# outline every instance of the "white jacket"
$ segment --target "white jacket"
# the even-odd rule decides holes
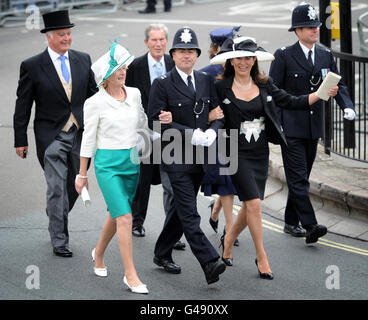
[[[147,117],[142,106],[140,92],[137,88],[129,87],[125,87],[127,95],[125,102],[119,102],[108,94],[102,86],[99,91],[91,97],[85,101],[84,108],[84,129],[81,146],[80,156],[91,158],[94,156],[96,149],[129,149],[137,145],[137,129],[148,129]]]

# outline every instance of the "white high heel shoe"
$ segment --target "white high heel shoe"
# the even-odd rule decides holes
[[[99,276],[100,277],[107,277],[107,270],[106,266],[105,268],[98,268],[94,267],[94,271],[95,275]],[[92,251],[91,256],[92,254],[92,260],[94,263],[95,259],[95,247]]]
[[[131,292],[135,293],[144,294],[148,294],[149,292],[146,285],[144,284],[138,286],[132,287],[128,284],[126,277],[125,275],[123,279],[125,285],[131,290]]]

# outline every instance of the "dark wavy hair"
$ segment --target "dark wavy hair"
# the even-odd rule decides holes
[[[258,62],[258,60],[255,60],[255,62],[251,70],[250,74],[253,79],[257,85],[265,85],[267,82],[269,78],[264,72],[260,72]],[[219,80],[228,78],[233,77],[235,76],[235,72],[234,68],[231,64],[230,59],[228,59],[225,64],[223,74],[218,77]]]

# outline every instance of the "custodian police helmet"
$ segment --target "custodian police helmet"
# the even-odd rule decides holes
[[[169,51],[172,56],[172,52],[176,49],[196,49],[199,57],[201,53],[200,47],[199,49],[197,37],[194,31],[189,27],[183,27],[178,30],[174,36],[172,48]]]
[[[301,4],[294,8],[292,15],[291,27],[287,30],[289,31],[293,31],[297,28],[300,27],[318,27],[322,24],[321,23],[318,19],[317,11],[315,9],[312,5],[308,4]]]

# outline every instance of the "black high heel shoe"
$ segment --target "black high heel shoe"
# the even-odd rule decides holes
[[[255,263],[257,267],[259,274],[260,278],[269,280],[273,280],[274,278],[274,277],[273,273],[261,273],[259,269],[258,264],[257,257],[255,260]]]
[[[234,242],[233,246],[239,247],[239,241],[237,237]],[[224,237],[226,233],[226,227],[224,227],[223,234]]]
[[[208,206],[210,209],[210,215],[209,222],[213,230],[217,233],[218,233],[218,220],[216,221],[212,220],[212,214],[215,201],[216,200],[212,200],[209,206]]]
[[[222,253],[221,258],[224,263],[228,266],[233,266],[233,258],[225,258],[223,257],[224,247],[224,239],[225,235],[222,235],[221,238],[221,242],[219,248],[223,247],[222,248]]]

